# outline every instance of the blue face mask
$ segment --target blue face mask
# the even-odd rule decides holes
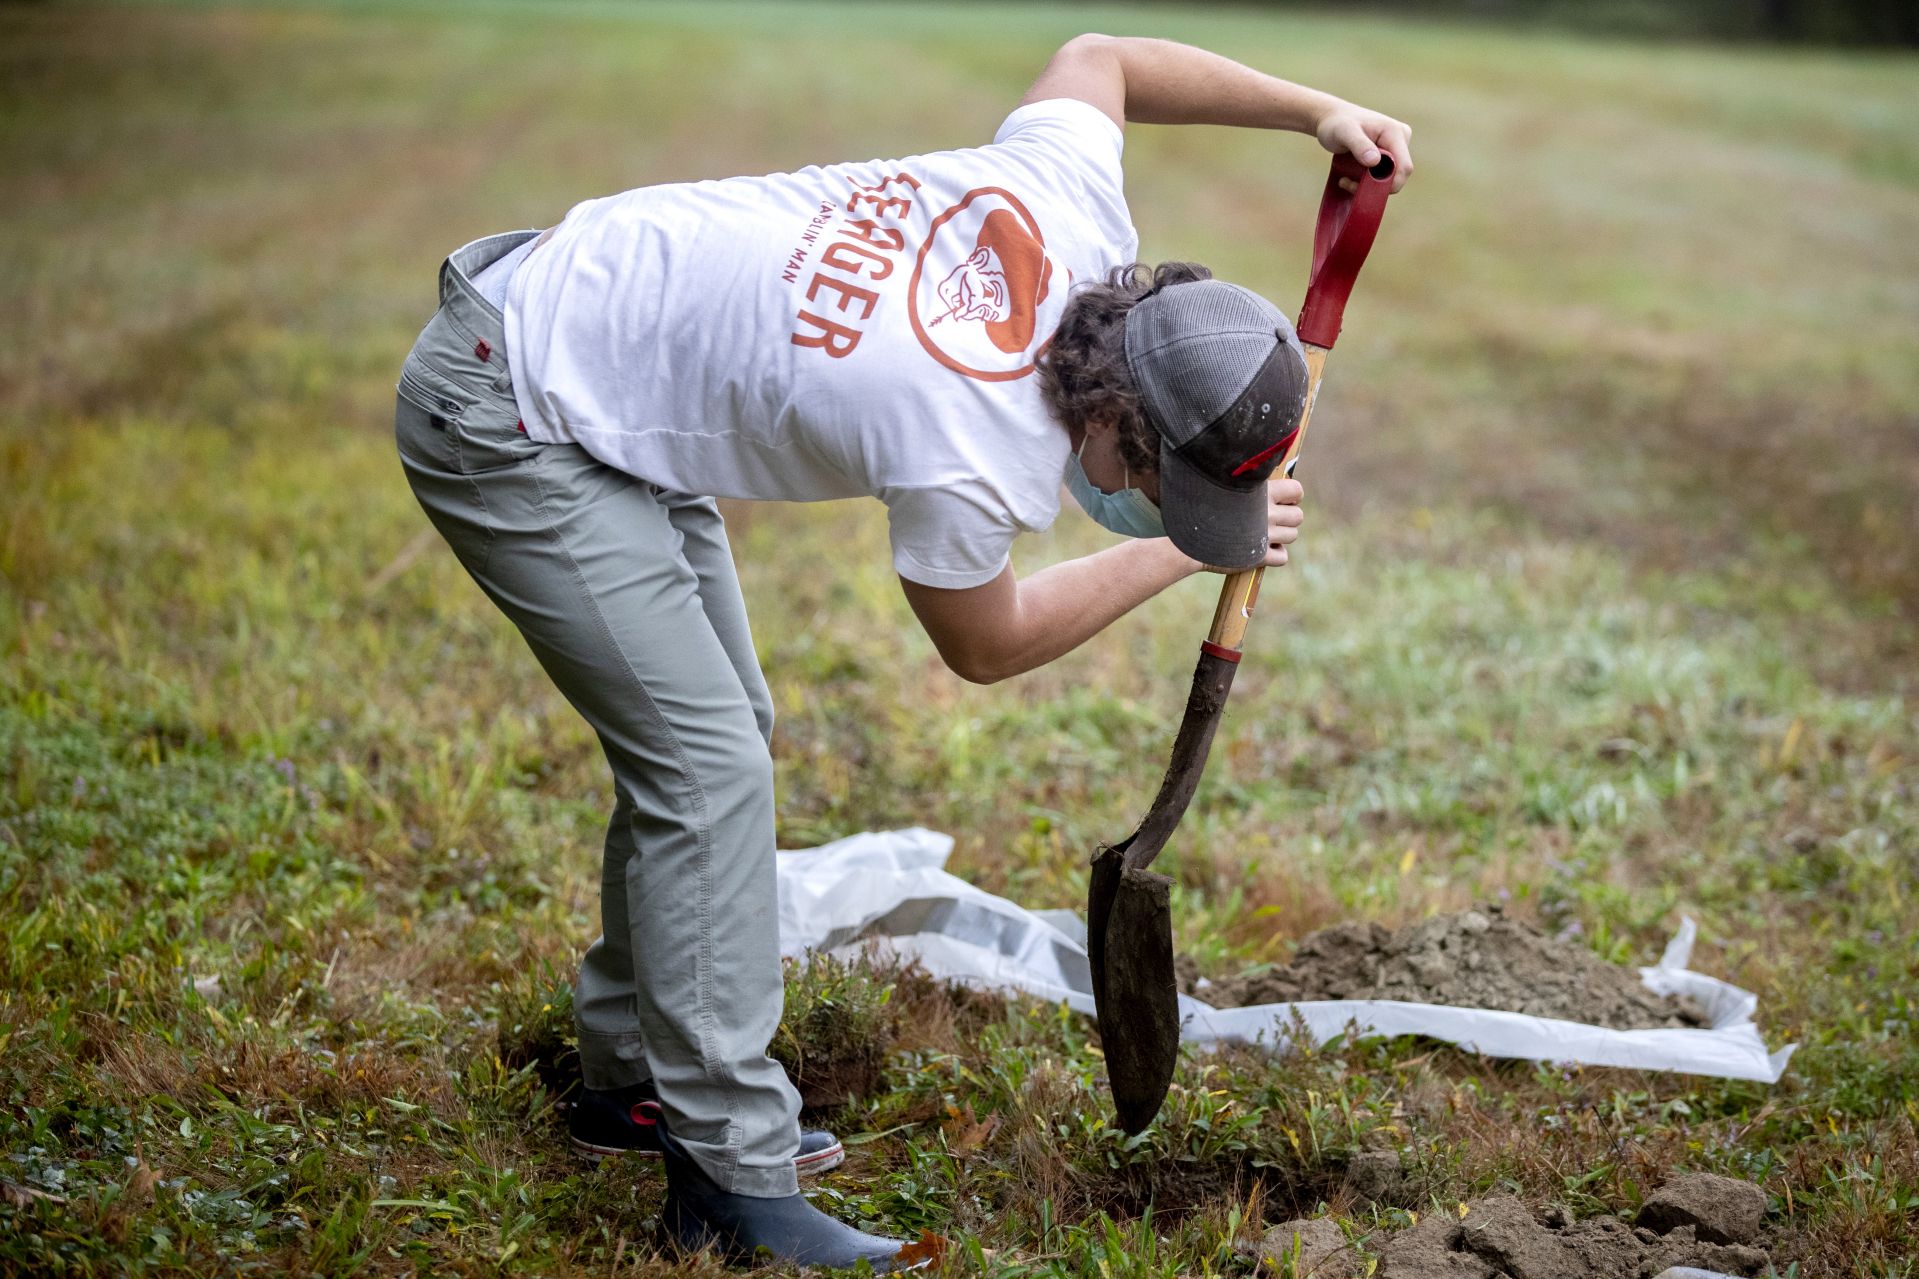
[[[1080,449],[1069,461],[1065,473],[1065,482],[1073,498],[1095,522],[1113,532],[1133,539],[1166,536],[1160,509],[1137,487],[1126,487],[1115,493],[1106,493],[1095,486],[1084,471],[1081,455],[1085,446],[1084,439]]]

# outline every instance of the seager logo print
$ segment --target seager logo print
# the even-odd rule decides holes
[[[917,258],[908,289],[909,316],[916,337],[931,356],[952,370],[983,381],[1008,381],[1029,375],[1048,342],[1035,343],[1036,334],[1051,334],[1063,306],[1070,273],[1058,280],[1038,225],[1023,204],[1007,190],[989,187],[976,189],[933,220]]]

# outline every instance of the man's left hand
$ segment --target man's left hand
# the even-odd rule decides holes
[[[1382,150],[1395,158],[1391,192],[1397,194],[1415,170],[1410,149],[1411,127],[1397,119],[1338,100],[1321,115],[1314,128],[1315,137],[1325,149],[1335,154],[1348,153],[1368,169],[1378,164]],[[1349,182],[1341,182],[1349,190],[1353,189]]]

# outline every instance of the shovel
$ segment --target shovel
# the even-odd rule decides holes
[[[1197,788],[1232,682],[1264,567],[1228,575],[1201,653],[1166,774],[1150,810],[1131,837],[1097,852],[1090,877],[1088,947],[1098,1023],[1119,1125],[1128,1135],[1140,1133],[1158,1113],[1175,1070],[1180,1026],[1170,907],[1171,880],[1148,869],[1178,825]],[[1311,276],[1296,328],[1306,358],[1309,386],[1301,419],[1279,466],[1283,474],[1292,476],[1346,301],[1377,232],[1390,189],[1393,160],[1385,155],[1369,170],[1344,153],[1335,157],[1318,213]]]

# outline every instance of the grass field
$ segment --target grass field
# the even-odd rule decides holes
[[[1418,128],[1419,177],[1395,206],[1347,319],[1305,468],[1312,518],[1292,567],[1270,580],[1208,782],[1169,855],[1182,947],[1213,969],[1283,957],[1305,931],[1348,917],[1396,922],[1491,897],[1622,962],[1648,962],[1683,911],[1701,921],[1700,967],[1757,991],[1768,1042],[1803,1045],[1778,1087],[1495,1062],[1412,1041],[1187,1060],[1163,1120],[1139,1143],[1107,1129],[1092,1028],[1070,1017],[855,970],[796,982],[783,1053],[817,1059],[856,1034],[884,1046],[884,1082],[826,1119],[857,1144],[820,1199],[879,1229],[951,1235],[955,1270],[1117,1275],[1243,1273],[1234,1240],[1298,1212],[1335,1211],[1356,1240],[1499,1186],[1589,1212],[1630,1210],[1675,1167],[1726,1171],[1766,1186],[1774,1255],[1802,1276],[1919,1276],[1919,644],[1919,61],[1906,57],[1647,47],[1383,20],[1135,8],[558,4],[0,8],[0,1062],[0,1271],[12,1273],[665,1273],[647,1232],[662,1186],[647,1168],[575,1164],[550,1103],[564,1061],[569,968],[594,931],[604,780],[596,746],[429,528],[404,487],[388,432],[397,362],[430,309],[439,257],[480,233],[553,222],[577,199],[640,184],[980,142],[1060,38],[1086,28],[1184,37],[1403,116]],[[1186,582],[1048,671],[984,690],[945,675],[896,591],[877,503],[730,511],[763,663],[776,694],[782,843],[915,823],[954,833],[958,872],[1036,907],[1079,904],[1094,844],[1127,832],[1156,783],[1214,584]],[[1323,155],[1301,138],[1133,129],[1128,189],[1148,257],[1192,257],[1285,300],[1300,295]],[[1362,1209],[1339,1187],[1352,1151],[1395,1148],[1413,1174],[1402,1205]],[[1100,531],[1072,516],[1020,552],[1027,567],[1099,546]]]

